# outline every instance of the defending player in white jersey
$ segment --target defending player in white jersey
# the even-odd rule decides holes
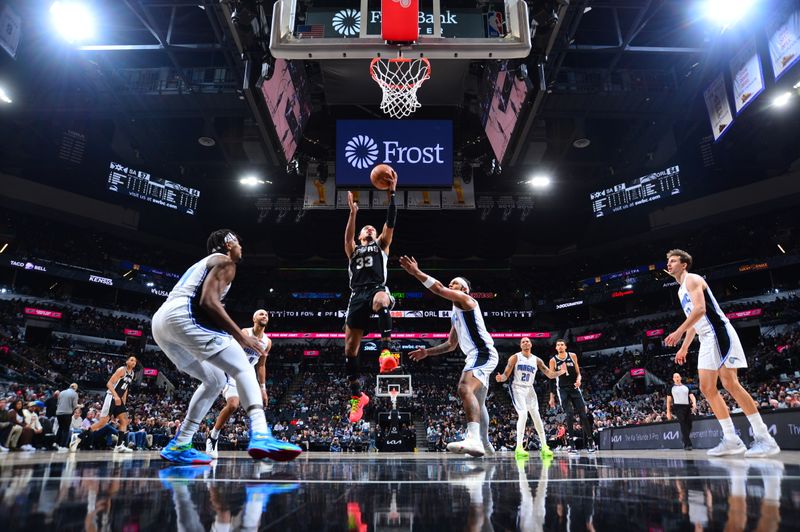
[[[467,434],[465,440],[452,442],[447,445],[448,452],[463,453],[478,457],[495,453],[488,439],[489,416],[485,403],[489,385],[489,377],[498,364],[498,355],[491,337],[486,329],[480,308],[476,300],[469,295],[470,289],[468,281],[461,277],[454,278],[449,284],[449,288],[445,288],[442,283],[421,271],[414,257],[402,256],[399,261],[402,268],[421,282],[428,289],[435,294],[453,302],[451,321],[452,325],[447,342],[428,349],[424,348],[409,352],[409,357],[415,361],[453,351],[459,346],[466,355],[466,364],[462,372],[458,387],[458,393],[462,401],[467,421]]]
[[[548,446],[543,424],[539,411],[538,398],[533,384],[537,369],[549,378],[553,379],[565,373],[565,367],[558,372],[550,370],[540,358],[531,353],[532,343],[529,337],[523,337],[520,341],[520,351],[509,358],[504,372],[496,375],[495,380],[500,383],[505,382],[512,378],[510,389],[512,403],[518,415],[516,430],[516,440],[515,457],[520,458],[527,458],[530,454],[523,448],[523,440],[528,414],[532,417],[534,425],[541,444],[540,453],[543,458],[552,457],[553,453]]]
[[[263,405],[268,406],[268,398],[266,388],[266,360],[273,342],[266,336],[265,329],[269,320],[267,310],[259,309],[253,315],[253,326],[241,330],[246,336],[256,337],[264,351],[260,353],[250,349],[245,350],[249,363],[253,365],[261,388],[261,394]],[[220,433],[232,414],[240,407],[239,394],[236,380],[227,375],[227,382],[222,392],[226,404],[220,412],[206,442],[206,453],[216,459],[218,455],[218,440]]]
[[[770,434],[758,411],[757,405],[750,395],[741,385],[738,379],[738,368],[748,367],[741,343],[736,332],[714,297],[707,283],[701,276],[687,272],[692,264],[692,257],[685,250],[673,249],[667,253],[667,271],[679,284],[678,297],[686,318],[676,330],[665,338],[666,346],[676,346],[685,334],[683,342],[675,357],[677,365],[685,363],[689,346],[697,335],[700,341],[698,360],[698,370],[701,390],[722,428],[723,438],[721,443],[707,452],[711,457],[744,453],[747,457],[760,457],[773,455],[781,452],[778,444]],[[728,408],[717,387],[718,379],[736,401],[746,415],[753,431],[754,441],[749,450],[736,433]]]
[[[236,266],[243,256],[239,238],[232,230],[220,229],[210,235],[207,242],[208,255],[190,267],[183,275],[152,319],[152,334],[156,342],[178,369],[201,381],[190,401],[186,415],[179,431],[161,452],[162,459],[185,464],[208,464],[213,458],[193,448],[192,440],[201,422],[226,384],[228,375],[236,380],[242,403],[250,419],[250,439],[247,451],[254,459],[291,460],[301,453],[300,447],[274,439],[267,424],[257,378],[248,360],[244,348],[262,353],[263,348],[257,338],[245,335],[227,313],[222,303],[236,274]]]

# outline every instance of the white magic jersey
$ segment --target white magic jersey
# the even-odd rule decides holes
[[[474,361],[472,367],[476,368],[482,366],[492,358],[496,360],[498,356],[492,339],[485,327],[482,313],[477,302],[476,307],[470,310],[463,310],[454,305],[451,314],[451,322],[456,331],[460,347],[465,354],[468,361]]]
[[[203,283],[209,271],[208,262],[212,257],[219,256],[227,256],[220,253],[212,253],[191,266],[183,275],[171,291],[167,299],[169,301],[181,297],[187,297],[191,299],[198,298],[201,292]],[[224,298],[230,288],[230,284],[228,284],[220,295],[220,299]]]
[[[725,330],[730,323],[724,312],[723,312],[712,293],[709,287],[703,289],[706,306],[706,315],[696,322],[694,326],[696,332],[701,342],[713,341],[721,334],[725,334]],[[687,317],[693,311],[693,306],[688,291],[682,283],[678,290],[678,296],[681,307]]]
[[[249,349],[244,349],[248,359],[249,363],[254,366],[256,365],[260,357],[260,354],[253,350]],[[257,338],[262,349],[266,350],[268,337],[265,333],[262,333],[260,337]],[[249,336],[253,336],[253,328],[247,328],[242,331]]]
[[[538,357],[532,354],[526,358],[520,351],[515,355],[517,357],[513,372],[513,378],[512,385],[519,387],[532,387],[535,376],[537,371]]]

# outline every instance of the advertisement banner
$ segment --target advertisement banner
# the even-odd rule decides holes
[[[409,210],[420,210],[441,209],[441,193],[438,191],[406,191],[406,205]]]
[[[730,69],[733,82],[733,92],[735,109],[737,114],[739,113],[764,90],[764,77],[754,38],[748,40],[730,62]]]
[[[0,12],[0,47],[4,49],[12,58],[16,58],[16,53],[21,37],[21,17],[15,13],[9,5],[5,5]]]
[[[323,36],[327,38],[353,38],[358,37],[361,30],[362,14],[359,9],[344,7],[338,9],[329,7],[311,7],[306,12],[306,25],[322,27]],[[486,38],[486,32],[483,13],[481,9],[469,8],[443,9],[440,15],[441,29],[441,36],[449,38]],[[381,9],[367,10],[367,35],[381,35]],[[418,16],[419,34],[433,36],[433,13],[425,10],[420,10]]]
[[[370,192],[363,190],[353,190],[354,201],[358,204],[359,210],[367,210],[371,209],[370,196]],[[336,209],[349,209],[348,198],[348,190],[337,190],[336,195]]]
[[[575,339],[576,342],[584,342],[593,341],[598,339],[602,337],[602,333],[593,333],[585,335],[579,336],[578,335]]]
[[[475,209],[475,203],[474,182],[464,183],[460,177],[456,176],[453,180],[453,188],[449,191],[442,191],[441,196],[442,208],[455,210],[458,209]]]
[[[646,336],[649,337],[656,337],[663,336],[665,333],[665,329],[661,328],[662,329],[655,329],[646,331]]]
[[[329,179],[328,176],[332,176],[334,172],[332,165],[326,164],[327,170],[327,174],[321,175],[319,165],[315,164],[309,164],[307,169],[306,176],[304,199],[304,209],[335,209],[335,183],[333,179]]]
[[[631,377],[640,378],[645,376],[647,371],[643,368],[631,368],[630,373]]]
[[[158,376],[158,370],[154,368],[144,368],[143,371],[143,375],[149,377],[154,377]]]
[[[800,59],[800,10],[796,9],[788,14],[784,10],[776,14],[766,23],[766,29],[772,67],[776,80]]]
[[[727,313],[726,316],[731,320],[753,317],[757,317],[762,315],[763,309],[759,308],[742,311]]]
[[[670,422],[605,429],[599,432],[600,448],[604,450],[683,449],[679,423]],[[769,431],[783,450],[800,450],[800,409],[782,409],[762,413],[762,417]],[[695,449],[707,449],[716,446],[722,438],[722,431],[718,421],[713,416],[700,419],[695,417],[690,438]],[[744,414],[738,413],[731,416],[737,433],[748,447],[753,440],[752,430]]]
[[[304,357],[319,357],[320,355],[320,351],[318,350],[304,350]]]
[[[124,327],[123,332],[125,336],[140,337],[143,335],[143,330],[125,328]]]
[[[398,174],[398,185],[404,188],[451,188],[453,184],[453,123],[447,120],[338,120],[336,124],[336,188],[371,188],[370,173],[375,166],[382,163],[390,165]]]
[[[340,339],[345,337],[344,333],[314,332],[270,332],[268,336],[272,339]],[[395,332],[391,335],[393,339],[438,339],[447,338],[450,333],[442,332],[404,333]],[[490,337],[503,339],[508,338],[520,338],[524,337],[535,338],[550,338],[550,332],[491,332]],[[373,339],[380,338],[380,333],[369,333],[362,338],[367,339]]]
[[[31,307],[24,307],[24,314],[29,316],[38,317],[49,319],[53,319],[58,320],[62,319],[63,314],[61,312]]]
[[[715,142],[721,137],[730,125],[733,119],[727,94],[723,76],[721,73],[704,92],[704,97]]]

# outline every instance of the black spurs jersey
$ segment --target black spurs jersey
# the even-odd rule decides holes
[[[372,242],[366,245],[356,245],[355,249],[350,259],[349,269],[350,287],[353,290],[370,286],[380,286],[385,285],[387,277],[387,267],[388,257],[377,242]]]
[[[569,352],[567,354],[567,358],[563,360],[558,357],[558,355],[554,356],[552,360],[555,360],[555,371],[557,372],[561,370],[562,365],[566,365],[567,373],[556,378],[556,385],[559,387],[573,387],[576,381],[577,375],[575,368],[575,364]]]
[[[127,371],[127,367],[123,366],[123,369],[125,369],[125,373],[123,377],[116,382],[115,386],[115,390],[118,396],[122,398],[126,390],[129,388],[133,381],[134,377],[134,371]]]

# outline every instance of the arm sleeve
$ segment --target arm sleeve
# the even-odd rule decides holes
[[[387,217],[386,224],[388,228],[393,228],[395,227],[397,211],[395,200],[396,192],[392,192],[390,195],[389,203],[387,211]]]

